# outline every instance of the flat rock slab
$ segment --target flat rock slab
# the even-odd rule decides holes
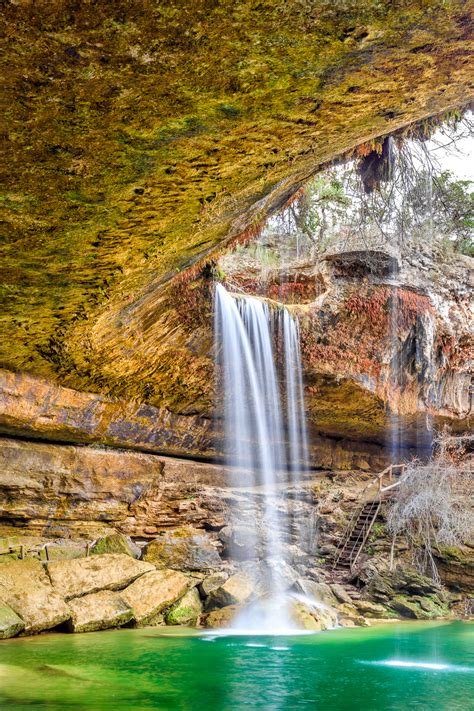
[[[47,564],[48,571],[55,590],[66,600],[97,592],[101,590],[118,590],[125,587],[142,575],[155,570],[154,566],[149,563],[138,561],[125,554],[106,554],[102,555],[94,555],[83,559],[55,561]]]
[[[8,606],[4,604],[0,601],[0,639],[4,639],[13,637],[21,632],[25,628],[25,624],[21,618]]]
[[[52,628],[69,619],[71,612],[58,591],[53,588],[41,563],[36,560],[29,559],[5,563],[0,566],[0,599],[16,613],[24,622],[24,633],[33,633]]]
[[[69,623],[71,631],[76,632],[87,632],[101,630],[115,627],[119,627],[127,623],[133,619],[133,611],[129,604],[124,600],[115,592],[105,590],[71,600],[69,604],[71,611],[71,619]]]
[[[146,548],[143,559],[152,563],[158,568],[169,568],[177,570],[204,571],[219,569],[222,565],[222,560],[217,550],[205,532],[189,527],[183,527],[170,532],[166,532],[156,539],[150,542]]]
[[[174,603],[186,593],[193,581],[180,572],[172,570],[155,570],[142,576],[120,593],[120,597],[133,608],[135,621],[140,624],[145,624],[149,622],[160,612]]]

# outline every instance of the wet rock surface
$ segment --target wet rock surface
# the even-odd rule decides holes
[[[404,617],[419,619],[430,619],[448,616],[449,612],[446,596],[441,587],[432,580],[417,573],[413,570],[397,570],[390,572],[380,573],[372,578],[364,591],[371,599],[380,604],[374,609],[371,603],[360,601],[358,605],[360,610],[369,617],[374,615],[380,605]]]
[[[265,561],[252,559],[233,560],[217,552],[228,533],[223,536],[187,525],[163,533],[150,540],[131,541],[119,531],[97,539],[92,545],[86,541],[15,536],[0,538],[0,600],[3,612],[0,616],[0,626],[4,637],[36,632],[57,627],[78,632],[122,626],[202,625],[210,627],[229,626],[235,614],[248,607],[263,613],[275,580],[291,602],[292,617],[303,627],[315,631],[330,629],[336,625],[353,626],[376,624],[385,619],[434,619],[449,616],[453,604],[457,615],[465,615],[469,607],[469,547],[443,551],[443,558],[452,565],[449,591],[411,569],[405,546],[396,547],[398,568],[390,572],[388,564],[391,543],[381,522],[377,522],[376,532],[361,556],[361,563],[352,574],[333,568],[338,542],[371,476],[365,474],[351,475],[331,473],[293,490],[288,510],[281,509],[282,537],[286,561],[270,558]],[[225,512],[238,493],[230,489],[222,489],[218,497],[214,489],[214,511],[219,510],[228,532],[233,526]],[[238,496],[245,499],[249,515],[258,516],[262,498],[255,492],[239,490]],[[137,559],[132,555],[146,556],[158,541],[156,561]],[[162,566],[172,561],[183,566],[181,570]],[[297,516],[298,531],[292,527],[293,514]],[[121,553],[102,553],[98,550],[125,550]],[[457,566],[461,566],[460,579],[456,580]],[[301,530],[307,531],[302,541]]]
[[[250,599],[254,592],[255,586],[255,579],[249,575],[244,573],[237,573],[232,575],[221,585],[213,589],[209,594],[207,600],[207,607],[224,607],[232,605],[242,605]]]

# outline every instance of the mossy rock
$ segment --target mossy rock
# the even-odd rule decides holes
[[[120,533],[117,533],[98,539],[90,549],[90,554],[125,554],[136,558],[140,557],[140,548],[134,544],[131,539]]]
[[[182,625],[195,626],[202,612],[202,604],[197,588],[192,588],[178,601],[169,609],[165,617],[167,625]]]
[[[16,636],[18,634],[25,628],[25,623],[11,608],[0,601],[0,639],[4,639]]]
[[[395,611],[399,613],[404,617],[412,618],[421,620],[426,619],[433,619],[446,617],[449,613],[449,608],[438,599],[436,595],[422,597],[420,596],[410,596],[396,595],[389,605]]]
[[[191,381],[195,400],[205,397],[179,347],[164,355],[154,310],[141,297],[149,294],[154,301],[163,282],[236,239],[254,234],[265,218],[290,199],[318,166],[366,141],[376,147],[376,138],[420,120],[428,130],[427,110],[436,115],[470,98],[471,67],[465,60],[471,47],[466,3],[456,0],[422,3],[317,3],[315,11],[296,11],[290,2],[242,3],[231,13],[225,3],[196,3],[191,0],[154,1],[145,6],[133,3],[78,3],[67,13],[61,3],[4,3],[7,102],[4,114],[6,129],[5,194],[1,204],[5,229],[1,361],[6,367],[69,382],[70,387],[145,401],[185,398]]]

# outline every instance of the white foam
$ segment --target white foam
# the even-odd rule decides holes
[[[357,660],[360,662],[358,663],[389,667],[394,668],[418,669],[422,670],[439,671],[474,673],[474,668],[454,665],[445,663],[424,662],[394,659],[392,660],[370,661]]]

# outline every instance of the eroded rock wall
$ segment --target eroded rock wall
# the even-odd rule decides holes
[[[115,530],[137,537],[151,537],[160,530],[190,523],[200,526],[209,526],[221,522],[222,516],[218,504],[219,491],[227,486],[222,466],[168,458],[155,455],[87,446],[74,446],[6,439],[0,439],[0,532],[6,535],[35,535],[41,537],[75,538],[80,537],[91,539]]]

